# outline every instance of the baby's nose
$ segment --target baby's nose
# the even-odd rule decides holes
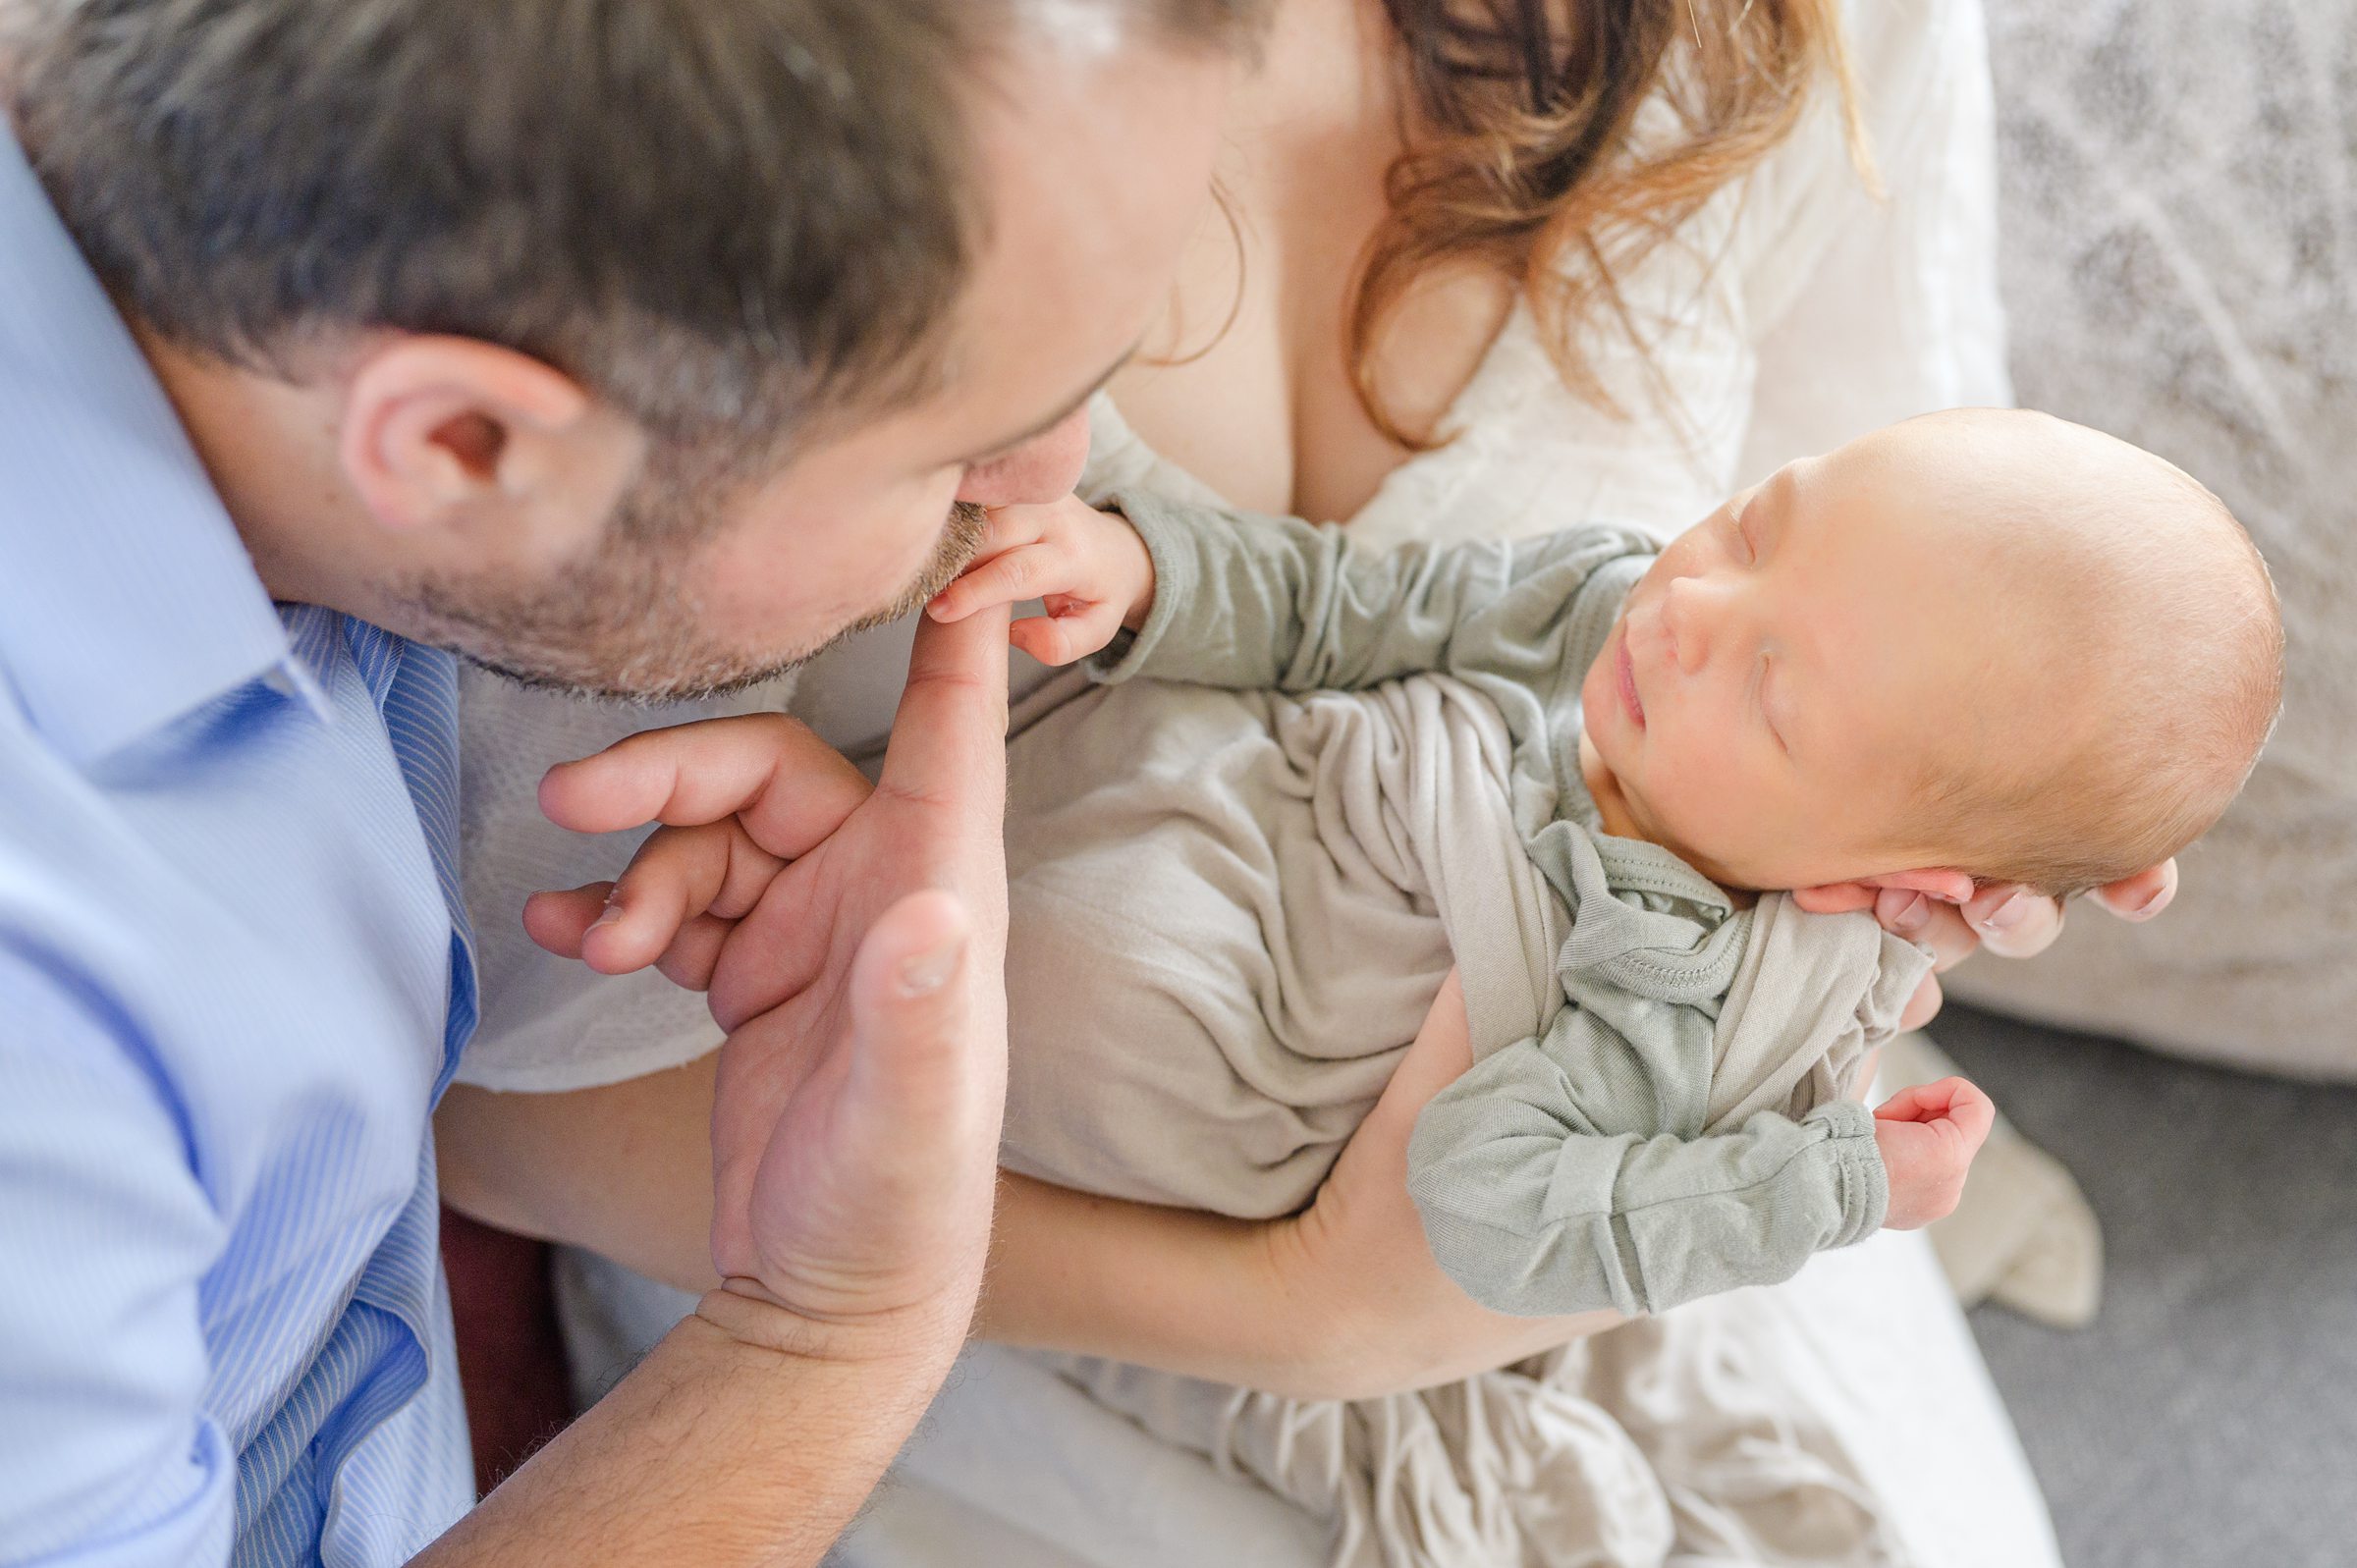
[[[1712,597],[1707,584],[1700,578],[1689,576],[1672,579],[1664,596],[1662,610],[1663,624],[1669,640],[1672,659],[1681,673],[1691,675],[1702,669],[1708,660],[1711,640]]]

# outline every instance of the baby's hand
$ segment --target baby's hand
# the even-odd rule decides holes
[[[1914,1229],[1949,1215],[1957,1206],[1971,1162],[1994,1127],[1995,1106],[1979,1088],[1959,1077],[1904,1089],[1874,1111],[1876,1143],[1889,1174],[1888,1228]]]
[[[955,622],[987,607],[1040,598],[1048,614],[1014,621],[1009,633],[1012,644],[1047,665],[1065,665],[1102,650],[1123,626],[1139,629],[1154,602],[1155,576],[1147,547],[1127,522],[1069,496],[1054,503],[992,509],[980,558],[966,572],[930,602],[928,612],[937,622]]]

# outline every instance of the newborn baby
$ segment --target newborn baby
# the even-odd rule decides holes
[[[1178,1003],[1221,1043],[1211,1091],[1287,1109],[1272,1123],[1233,1122],[1254,1178],[1229,1190],[1202,1167],[1221,1162],[1177,1094],[1066,1117],[1094,1063],[1068,1052],[1024,1085],[1023,1056],[1060,1010],[1101,1060],[1188,1051],[1146,1015],[1118,1016],[1125,988],[1072,962],[1072,929],[1024,959],[1030,870],[1097,892],[1095,914],[1171,932],[1157,965],[1187,957],[1188,883],[1147,869],[1174,832],[1217,844],[1195,858],[1215,881],[1251,854],[1262,821],[1306,801],[1328,866],[1275,852],[1245,882],[1324,881],[1390,853],[1402,916],[1436,911],[1465,981],[1478,1063],[1425,1109],[1411,1153],[1411,1184],[1438,1259],[1480,1301],[1510,1313],[1653,1312],[1704,1293],[1787,1277],[1814,1251],[1946,1212],[1989,1121],[1985,1100],[1953,1080],[1868,1113],[1845,1096],[1931,961],[1861,915],[1811,917],[1768,891],[1866,884],[1961,901],[1978,882],[2010,881],[2063,896],[2157,864],[2199,837],[2231,800],[2268,731],[2279,697],[2280,633],[2271,587],[2249,540],[2214,497],[2165,462],[2100,434],[2031,413],[1969,410],[1913,420],[1782,469],[1658,552],[1637,533],[1589,527],[1523,542],[1357,553],[1341,531],[1126,498],[1124,520],[1073,502],[997,514],[987,558],[932,606],[937,618],[1042,596],[1049,614],[1015,623],[1015,642],[1052,664],[1112,650],[1094,673],[1113,686],[1060,733],[1029,861],[1015,842],[1010,987],[1017,1068],[1009,1108],[1010,1162],[1120,1195],[1277,1213],[1304,1198],[1405,1035],[1365,1041],[1353,1072],[1307,1092],[1300,1073],[1348,1054],[1346,1039],[1265,1052],[1233,1036],[1292,1028],[1264,1005],[1222,1023],[1218,976],[1193,975]],[[1199,734],[1208,775],[1239,723],[1266,726],[1311,765],[1271,787],[1261,754],[1214,782],[1137,778],[1099,789],[1147,733]],[[1324,944],[1337,986],[1431,985],[1428,962],[1385,963],[1379,908]],[[1068,809],[1126,793],[1132,828]],[[1314,922],[1321,891],[1259,911]],[[1522,969],[1550,981],[1544,996],[1499,1000]],[[1162,682],[1255,693],[1241,709]],[[1290,934],[1267,945],[1280,964],[1319,946]],[[1106,1137],[1162,1112],[1170,1136]],[[1113,706],[1134,690],[1153,722],[1124,724]],[[1349,699],[1266,697],[1372,687]],[[1312,995],[1314,976],[1261,989]]]

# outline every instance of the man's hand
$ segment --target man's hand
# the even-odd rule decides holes
[[[1966,1079],[1952,1077],[1903,1090],[1874,1110],[1876,1143],[1888,1173],[1890,1194],[1885,1228],[1915,1229],[1948,1216],[1959,1202],[1970,1165],[1994,1126],[1995,1108],[1986,1095]]]
[[[1139,630],[1152,607],[1156,584],[1152,560],[1142,540],[1124,518],[1091,509],[1073,496],[1049,504],[992,509],[982,550],[975,564],[931,602],[926,613],[937,622],[956,622],[982,610],[1039,598],[1048,614],[1014,622],[1009,631],[1014,644],[1043,663],[1062,666],[1104,649],[1124,625]]]
[[[715,1199],[711,1248],[726,1288],[707,1298],[705,1315],[733,1333],[802,1354],[856,1359],[917,1353],[948,1361],[969,1320],[987,1243],[1005,1076],[1003,800],[1006,668],[1004,616],[921,627],[880,783],[872,791],[856,772],[794,722],[772,716],[715,721],[636,735],[594,757],[551,771],[541,805],[558,824],[587,833],[662,821],[621,883],[536,896],[525,916],[535,940],[613,971],[659,960],[675,980],[710,988],[713,1013],[730,1035],[720,1054],[712,1122]]]
[[[1944,1000],[1937,977],[1983,946],[1998,956],[2025,958],[2043,951],[2059,937],[2063,921],[2062,903],[2015,885],[1994,884],[1979,889],[1961,906],[1906,889],[1874,890],[1851,884],[1840,890],[1798,890],[1793,896],[1797,906],[1814,913],[1841,913],[1871,908],[1884,928],[1930,947],[1936,962],[1901,1015],[1902,1028],[1920,1028],[1936,1015]],[[2118,918],[2140,922],[2158,916],[2173,898],[2178,878],[2174,859],[2090,892],[2089,900]]]

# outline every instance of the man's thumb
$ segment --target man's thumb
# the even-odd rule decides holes
[[[922,1102],[939,1093],[956,1093],[985,1043],[971,980],[972,918],[960,900],[946,891],[926,890],[900,899],[870,926],[854,960],[852,983],[853,1027],[858,1046],[852,1068],[855,1075],[881,1074],[893,1079],[889,1092],[895,1100]]]

